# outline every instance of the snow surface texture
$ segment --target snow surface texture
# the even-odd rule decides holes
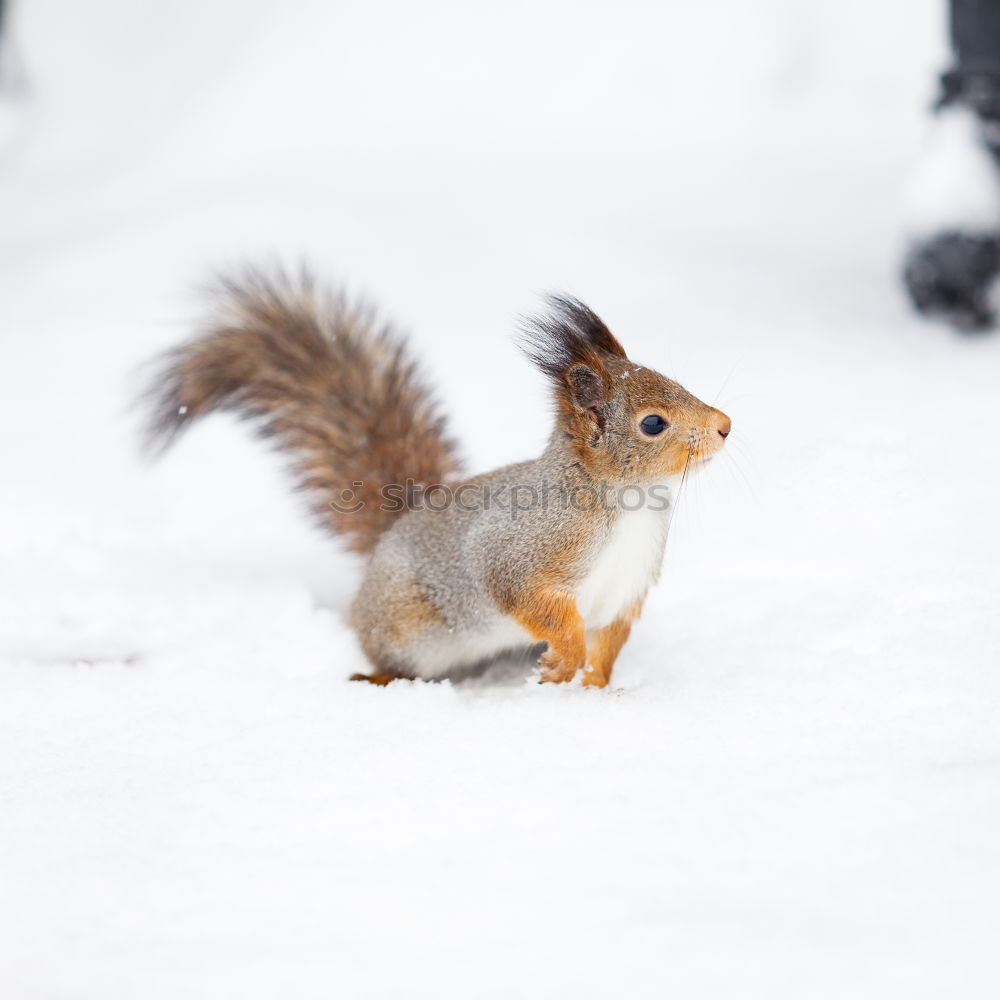
[[[35,0],[20,4],[14,24],[31,89],[29,113],[0,139],[0,273],[5,363],[0,368],[0,992],[4,998],[351,997],[997,997],[1000,918],[1000,664],[997,434],[1000,338],[966,340],[910,317],[897,284],[898,195],[920,139],[943,44],[942,11],[930,0],[653,4],[248,3]],[[511,344],[512,319],[544,288],[577,293],[604,315],[637,360],[660,367],[734,417],[728,455],[692,483],[672,528],[664,574],[606,692],[537,686],[516,663],[472,681],[373,688],[345,681],[364,664],[341,618],[359,574],[355,561],[310,529],[275,457],[222,417],[199,427],[159,466],[136,460],[134,396],[140,363],[188,333],[199,302],[188,290],[218,263],[260,256],[299,259],[374,295],[411,330],[476,470],[537,453],[549,429],[544,386]]]

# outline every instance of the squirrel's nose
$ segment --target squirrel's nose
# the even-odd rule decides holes
[[[731,430],[731,421],[729,417],[720,412],[718,415],[716,428],[718,433],[723,439],[727,438]]]

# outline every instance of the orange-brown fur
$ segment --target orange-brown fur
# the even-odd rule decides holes
[[[377,686],[385,686],[397,680],[412,680],[412,677],[403,674],[375,671],[369,674],[359,673],[354,673],[348,679],[355,682],[365,682]]]
[[[547,642],[548,648],[539,661],[542,671],[541,679],[546,682],[562,682],[570,680],[583,665],[586,657],[586,641],[585,626],[572,595],[554,589],[542,588],[526,594],[512,615],[536,640]]]
[[[415,581],[406,588],[405,593],[400,595],[398,601],[398,610],[387,623],[387,633],[391,640],[398,642],[408,642],[432,625],[440,621],[440,614],[423,587]]]
[[[588,642],[587,661],[583,679],[584,686],[605,687],[609,683],[615,662],[631,631],[633,623],[640,617],[643,601],[639,600],[612,623],[596,631]]]

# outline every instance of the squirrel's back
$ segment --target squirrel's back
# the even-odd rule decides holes
[[[230,411],[255,422],[260,436],[273,439],[292,456],[293,469],[321,525],[341,534],[353,550],[368,553],[402,507],[384,502],[384,489],[395,484],[448,482],[458,474],[459,464],[436,404],[408,353],[405,341],[391,326],[377,324],[372,308],[348,303],[344,296],[321,292],[307,275],[295,279],[248,270],[238,276],[222,279],[203,332],[166,355],[149,391],[155,407],[149,433],[149,443],[165,447],[196,419],[214,410]]]

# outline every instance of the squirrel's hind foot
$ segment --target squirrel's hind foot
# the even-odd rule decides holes
[[[388,673],[380,671],[376,671],[371,674],[355,673],[350,676],[349,680],[365,682],[379,686],[385,686],[397,680],[410,680],[414,679],[403,675]]]

